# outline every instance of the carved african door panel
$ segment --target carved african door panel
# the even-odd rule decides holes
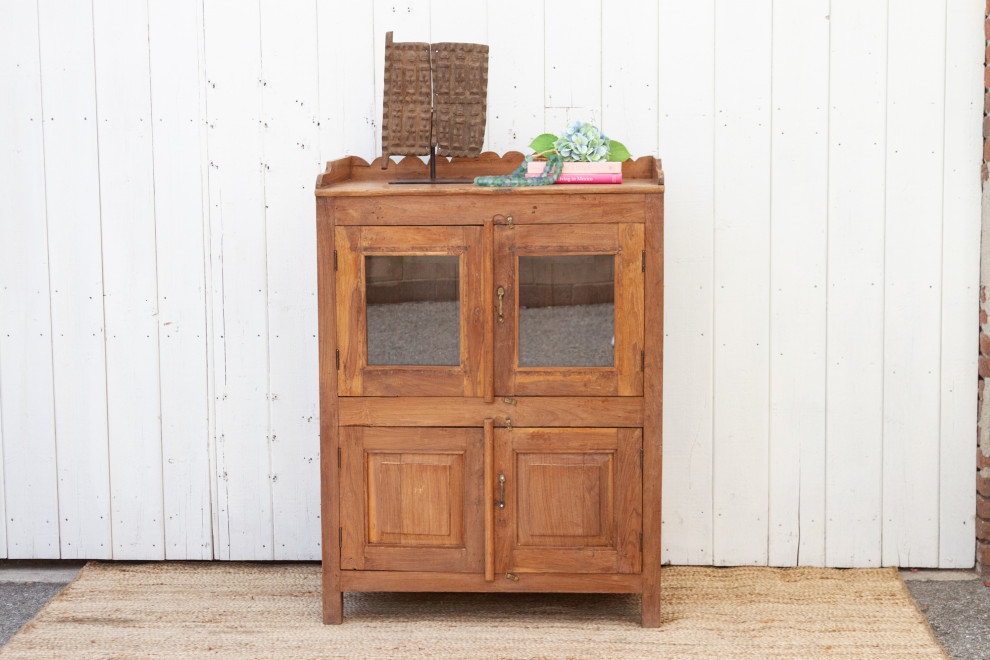
[[[492,340],[484,336],[483,301],[482,229],[478,227],[447,226],[401,227],[338,227],[335,232],[336,292],[339,307],[338,322],[338,391],[340,396],[481,396],[489,367],[483,362],[484,345]]]
[[[495,464],[502,497],[496,510],[496,568],[498,572],[639,573],[641,569],[642,502],[641,429],[531,429],[495,430]]]
[[[482,429],[426,428],[364,428],[346,427],[340,429],[341,451],[341,569],[477,572],[483,569],[483,524],[480,512],[483,483]]]
[[[495,325],[495,390],[498,395],[553,395],[642,396],[643,387],[644,313],[644,227],[640,223],[586,225],[500,225],[495,227],[495,283],[497,299],[497,321]]]

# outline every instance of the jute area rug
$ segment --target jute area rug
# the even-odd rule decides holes
[[[346,594],[343,626],[325,626],[321,624],[320,568],[314,564],[172,563],[140,564],[91,563],[0,651],[2,660],[57,658],[87,659],[160,658],[553,658],[829,658],[882,659],[946,658],[895,569],[869,570],[671,567],[663,569],[663,626],[656,630],[639,627],[639,596],[543,594]]]

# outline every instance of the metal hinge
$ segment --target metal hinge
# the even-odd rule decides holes
[[[341,449],[342,448],[338,447],[337,452],[338,465],[338,469],[342,468],[341,467]]]
[[[642,251],[642,272],[645,272],[646,268],[646,250]]]
[[[333,250],[333,257],[334,271],[338,271],[338,259],[337,250]]]
[[[339,349],[337,349],[335,353],[335,357],[336,369],[339,370],[340,368],[340,362]]]

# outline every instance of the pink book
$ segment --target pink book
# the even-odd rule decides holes
[[[622,183],[621,162],[565,162],[560,177],[556,183]],[[534,161],[529,163],[526,176],[535,177],[541,175],[545,166],[545,161]]]

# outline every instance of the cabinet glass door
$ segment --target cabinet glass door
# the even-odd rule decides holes
[[[338,227],[334,238],[337,264],[338,334],[339,355],[338,393],[344,396],[479,396],[482,390],[483,362],[482,280],[481,229],[477,227],[430,227]]]
[[[614,225],[533,225],[496,228],[495,269],[496,304],[495,343],[495,388],[498,395],[642,395],[643,306],[643,226],[638,224]]]

